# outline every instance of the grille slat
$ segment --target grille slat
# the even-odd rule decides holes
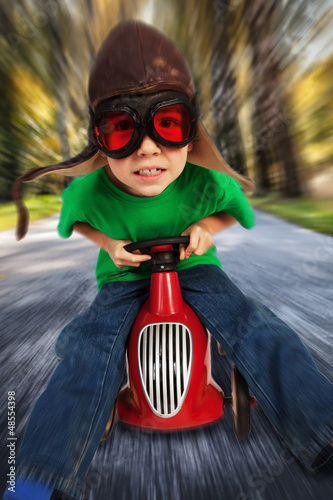
[[[160,331],[158,330],[156,335],[155,336],[156,345],[155,346],[155,378],[156,384],[155,382],[156,392],[156,409],[158,413],[161,413],[161,396],[160,391],[161,387],[160,380]]]
[[[186,331],[183,326],[181,329],[182,333],[182,347],[183,345],[182,352],[182,360],[183,364],[182,377],[182,387],[185,387],[187,376],[187,359],[186,340]]]
[[[175,366],[176,372],[176,382],[177,394],[176,405],[178,406],[179,402],[181,398],[181,380],[180,359],[180,340],[179,329],[179,325],[176,325],[176,368]]]
[[[167,374],[167,356],[163,354],[167,352],[166,347],[166,339],[167,335],[166,328],[166,324],[163,324],[162,329],[162,384],[163,404],[163,409],[162,413],[165,414],[164,413],[168,412],[168,395]]]
[[[167,418],[176,414],[180,409],[186,396],[189,384],[193,357],[192,336],[190,330],[184,325],[177,323],[148,324],[140,333],[138,343],[138,359],[141,382],[148,402],[154,413],[162,417]]]
[[[171,327],[171,332],[169,335],[169,384],[170,390],[169,394],[170,406],[170,413],[174,412],[175,408],[176,408],[174,390],[174,368],[173,347],[173,330]]]
[[[147,330],[144,330],[143,335],[142,347],[141,346],[140,349],[140,353],[142,356],[142,363],[143,381],[146,387],[147,381],[147,358],[148,360],[147,351],[143,346],[147,346]]]
[[[154,401],[153,386],[154,370],[153,349],[153,344],[154,336],[153,331],[153,327],[152,325],[149,329],[149,349],[148,356],[149,384],[148,393],[150,400]]]

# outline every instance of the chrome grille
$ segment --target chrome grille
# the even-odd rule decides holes
[[[189,384],[192,366],[193,352],[191,331],[184,325],[179,323],[158,323],[148,325],[141,330],[138,341],[138,361],[141,381],[147,401],[156,415],[166,418],[171,417],[178,413],[186,396]]]

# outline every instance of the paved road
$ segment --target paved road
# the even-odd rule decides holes
[[[230,500],[326,500],[331,497],[333,489],[333,470],[327,467],[314,474],[307,472],[290,454],[258,406],[252,413],[252,431],[250,439],[241,445],[234,438],[230,409],[220,423],[202,430],[165,435],[151,434],[130,430],[117,422],[111,439],[99,447],[87,476],[87,500],[215,500],[219,499]],[[54,342],[62,327],[89,304],[95,294],[94,268],[97,248],[77,235],[63,242],[56,234],[57,216],[33,224],[25,240],[16,244],[12,231],[0,233],[1,375],[1,408],[6,408],[7,391],[15,390],[17,400],[17,435],[19,439],[33,404],[45,385],[55,365],[53,354]],[[332,353],[333,238],[311,232],[258,212],[256,228],[250,231],[235,226],[215,239],[225,270],[246,293],[265,303],[298,332],[327,377],[333,381]],[[228,395],[230,388],[230,361],[225,357],[219,358],[213,344],[214,376]],[[7,435],[5,413],[1,411],[1,437],[0,466],[2,493],[6,481],[8,450],[4,445]]]

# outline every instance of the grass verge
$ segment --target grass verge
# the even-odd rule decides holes
[[[41,195],[39,196],[29,197],[23,200],[29,211],[29,220],[32,221],[44,218],[50,216],[59,212],[62,204],[60,197],[60,195]],[[12,201],[7,203],[0,204],[0,231],[11,229],[16,226],[17,218],[17,213],[15,205]]]
[[[271,194],[265,197],[251,197],[250,200],[252,207],[274,215],[283,219],[301,226],[324,234],[333,235],[333,199],[320,200],[307,197],[303,197],[292,199],[281,198],[278,194]]]

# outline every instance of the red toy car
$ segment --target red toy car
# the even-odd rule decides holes
[[[116,404],[118,418],[125,423],[144,428],[168,431],[200,426],[217,421],[224,416],[224,405],[232,405],[236,437],[240,440],[246,439],[250,432],[250,406],[254,404],[254,400],[243,377],[234,365],[232,372],[232,395],[229,399],[211,377],[210,335],[192,309],[183,300],[176,268],[179,258],[179,244],[188,244],[189,236],[153,239],[130,244],[124,248],[128,251],[138,250],[153,257],[150,262],[152,272],[149,298],[142,307],[135,321],[130,335],[127,356],[128,383],[119,393]],[[113,418],[112,414],[104,438],[111,432]]]

